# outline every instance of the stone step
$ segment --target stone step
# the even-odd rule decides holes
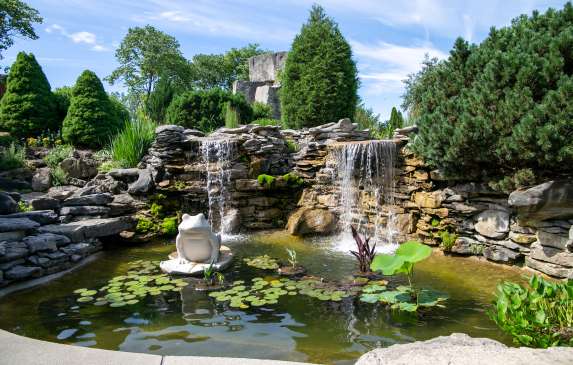
[[[90,219],[63,224],[56,224],[44,226],[39,229],[40,232],[45,233],[51,233],[63,235],[69,238],[74,242],[79,242],[86,239],[115,235],[125,230],[135,229],[136,221],[133,217],[127,217],[123,217],[99,219]]]

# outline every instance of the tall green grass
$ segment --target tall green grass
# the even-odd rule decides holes
[[[226,102],[224,108],[225,108],[224,113],[225,127],[228,128],[238,128],[240,124],[240,115],[238,110],[228,102]]]
[[[139,114],[133,121],[127,123],[124,129],[121,131],[112,139],[109,147],[112,159],[118,167],[127,168],[136,167],[151,145],[155,136],[155,130],[158,125],[149,118]]]
[[[9,146],[5,147],[0,147],[0,170],[5,171],[25,166],[25,148],[19,146],[12,142]]]

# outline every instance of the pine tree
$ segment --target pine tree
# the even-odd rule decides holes
[[[0,129],[10,132],[14,136],[19,137],[36,136],[47,130],[55,131],[60,128],[56,114],[55,100],[51,91],[50,84],[33,54],[28,54],[20,52],[10,70],[7,83],[7,90],[0,102]]]
[[[357,94],[358,82],[356,65],[352,58],[352,49],[342,35],[336,23],[326,15],[322,7],[314,5],[311,10],[308,22],[302,26],[301,32],[296,36],[286,61],[284,70],[281,78],[282,88],[280,93],[282,114],[285,124],[292,128],[309,127],[335,121],[342,118],[354,116],[358,100]]]
[[[98,148],[108,143],[111,136],[113,136],[124,123],[119,120],[117,111],[106,93],[100,80],[94,72],[85,70],[78,78],[74,87],[67,115],[63,124],[63,138],[67,142],[77,146],[92,148]]]

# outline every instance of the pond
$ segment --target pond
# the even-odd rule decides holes
[[[95,261],[63,277],[44,285],[9,295],[0,300],[0,328],[21,335],[49,341],[106,349],[167,355],[224,356],[299,361],[329,364],[351,364],[362,354],[376,347],[428,339],[461,331],[475,337],[490,337],[511,346],[511,341],[485,314],[492,300],[496,284],[502,280],[522,281],[523,272],[466,258],[447,257],[437,253],[415,267],[414,281],[418,286],[446,293],[449,297],[445,308],[435,308],[418,315],[392,310],[380,304],[364,303],[355,298],[344,298],[340,301],[323,301],[304,295],[281,296],[276,304],[244,309],[234,308],[209,296],[207,292],[194,290],[191,286],[183,287],[180,292],[172,291],[146,297],[136,304],[121,307],[95,306],[91,303],[77,303],[78,295],[72,292],[79,288],[98,289],[112,278],[130,271],[129,263],[139,260],[163,260],[174,249],[174,245],[157,242],[142,246],[107,250]],[[308,269],[308,273],[329,280],[345,280],[357,269],[353,256],[333,250],[332,239],[301,239],[278,232],[267,232],[237,239],[228,244],[236,255],[232,268],[225,272],[226,281],[249,280],[256,277],[268,277],[273,275],[245,265],[242,258],[265,254],[287,261],[286,247],[296,249],[300,263]],[[404,279],[390,278],[392,284]]]

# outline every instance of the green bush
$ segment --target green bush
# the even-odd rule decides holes
[[[130,121],[130,115],[129,111],[121,101],[118,97],[112,94],[109,94],[108,97],[111,103],[112,109],[113,114],[115,115],[115,119],[120,129],[126,124]]]
[[[123,126],[124,121],[119,119],[119,114],[117,109],[106,94],[102,84],[96,74],[86,69],[79,77],[73,90],[69,109],[63,124],[62,132],[64,140],[71,145],[92,148],[100,148]]]
[[[158,228],[156,224],[151,220],[147,218],[143,217],[138,217],[138,222],[136,226],[136,232],[142,234],[153,232],[157,231]]]
[[[213,89],[205,91],[189,91],[181,94],[176,97],[167,109],[166,118],[166,123],[180,125],[189,128],[199,129],[205,132],[210,132],[225,125],[225,103],[228,103],[237,110],[241,118],[242,122],[247,123],[252,120],[252,109],[242,95],[234,95],[219,89]]]
[[[240,116],[236,108],[232,106],[232,105],[228,102],[224,104],[224,113],[225,127],[228,128],[238,128],[240,125]]]
[[[342,118],[354,116],[358,98],[357,94],[358,82],[356,65],[352,57],[351,47],[343,37],[336,23],[324,13],[322,7],[313,5],[308,22],[302,26],[300,33],[295,37],[286,61],[284,70],[281,76],[282,86],[280,96],[283,121],[291,128],[311,127],[325,123],[337,121]]]
[[[123,130],[116,134],[111,141],[110,146],[111,157],[114,162],[112,166],[127,168],[136,167],[151,145],[155,137],[155,130],[157,125],[147,117],[140,115],[132,121],[128,121]]]
[[[67,184],[68,180],[68,176],[66,172],[59,166],[56,166],[50,170],[50,172],[52,179],[52,184],[55,186],[62,186]]]
[[[271,106],[268,105],[260,102],[255,102],[251,105],[253,113],[253,118],[254,120],[263,119],[272,119],[273,113]]]
[[[10,69],[7,82],[6,92],[0,101],[0,130],[8,131],[14,136],[19,138],[38,135],[46,130],[54,131],[61,128],[56,113],[55,100],[51,91],[50,84],[33,54],[27,54],[21,51]]]
[[[53,169],[57,167],[61,162],[67,158],[71,157],[73,152],[73,147],[69,145],[59,145],[52,148],[44,158],[47,166]]]
[[[516,283],[504,282],[498,285],[493,309],[489,313],[490,317],[505,331],[511,335],[516,343],[527,346],[546,348],[552,346],[573,346],[573,280],[569,280],[565,283],[556,283],[545,280],[537,276],[532,276],[529,282],[529,287],[525,287]]]
[[[0,171],[4,171],[13,169],[25,166],[25,159],[26,155],[24,147],[21,147],[16,144],[12,142],[9,146],[5,147],[0,147]]]
[[[413,144],[414,151],[423,156],[430,166],[442,168],[447,175],[481,175],[489,179],[515,175],[519,170],[530,169],[534,171],[565,172],[573,171],[573,102],[573,60],[571,26],[573,19],[573,6],[568,2],[561,11],[550,9],[544,14],[534,13],[532,17],[522,16],[515,19],[509,27],[498,29],[492,28],[487,38],[480,45],[470,45],[461,38],[456,41],[448,59],[443,61],[427,60],[423,70],[409,78],[403,107],[416,116],[419,132]]]
[[[66,116],[70,105],[70,101],[72,96],[73,88],[68,86],[64,86],[56,89],[53,93],[55,104],[57,118],[59,127],[61,127]]]
[[[155,123],[160,124],[164,123],[166,116],[167,109],[175,96],[177,92],[171,81],[168,77],[161,77],[155,85],[153,90],[145,101],[145,107],[146,113]]]
[[[178,218],[176,217],[166,217],[168,218],[164,218],[161,224],[161,233],[167,236],[176,236],[178,232]]]

